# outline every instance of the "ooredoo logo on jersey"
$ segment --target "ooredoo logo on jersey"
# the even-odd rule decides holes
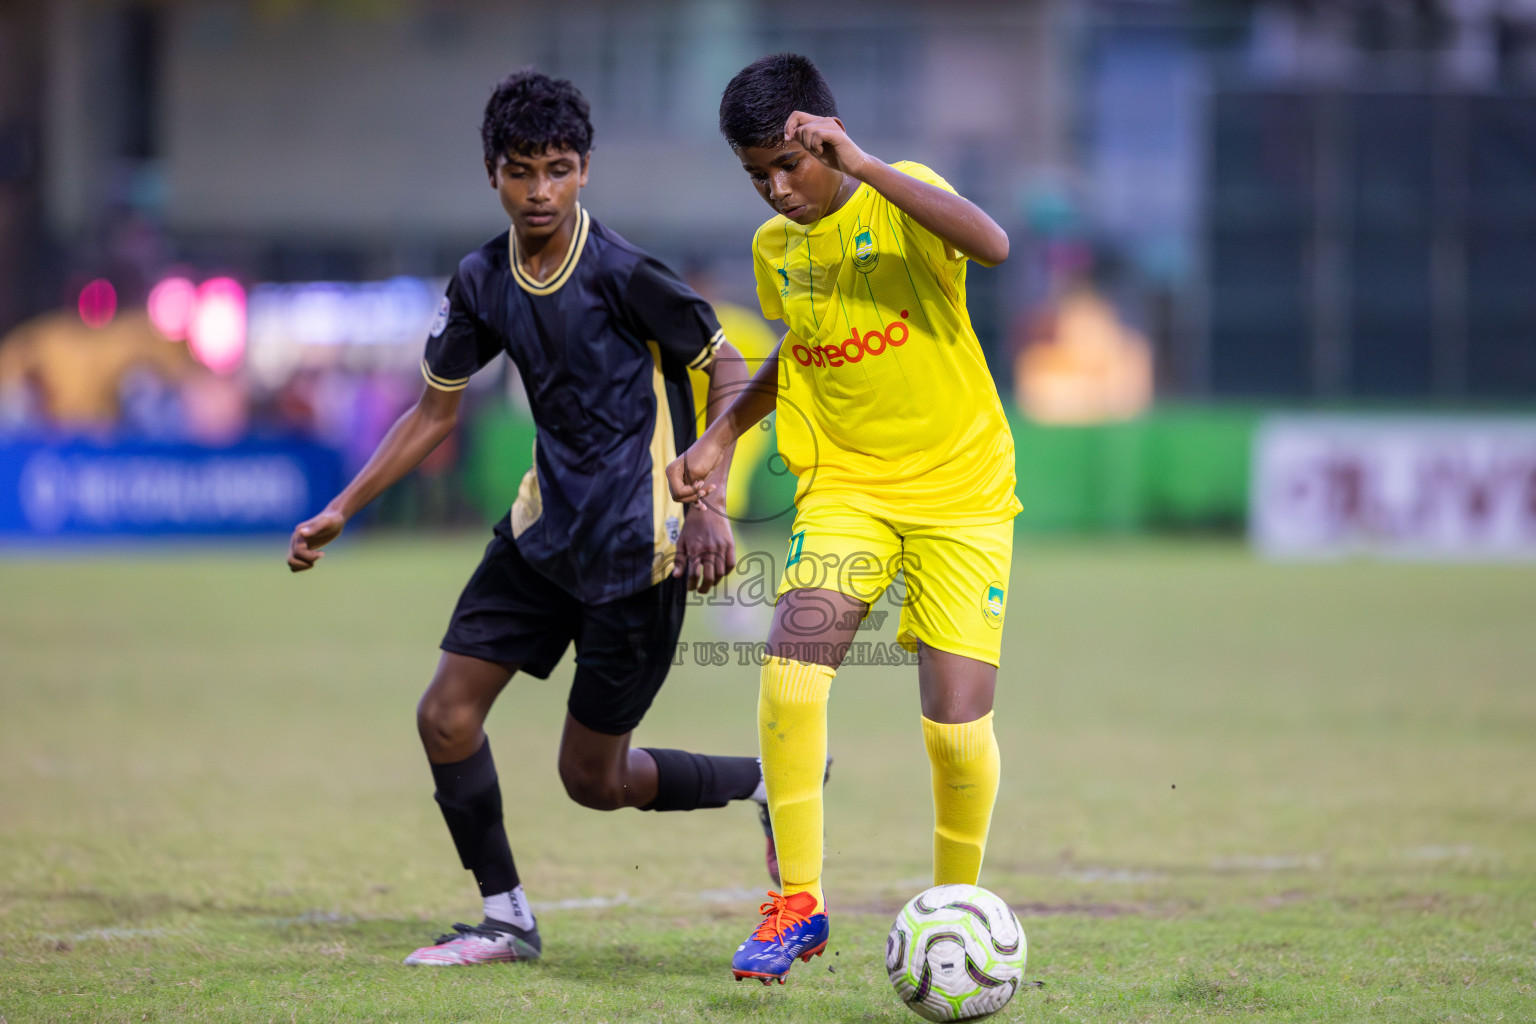
[[[792,346],[791,354],[802,366],[837,367],[862,361],[866,357],[878,357],[891,348],[899,348],[909,340],[909,329],[904,321],[909,315],[907,310],[901,310],[901,319],[886,325],[883,330],[860,331],[856,326],[851,328],[851,335],[839,343],[810,346],[802,343]]]

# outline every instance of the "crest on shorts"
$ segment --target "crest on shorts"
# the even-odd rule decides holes
[[[450,299],[445,295],[441,301],[430,327],[430,336],[435,338],[441,336],[447,325],[450,313]]]
[[[1002,623],[1005,603],[1005,589],[1000,581],[992,581],[984,590],[981,610],[985,621],[994,628],[1000,628]]]
[[[853,242],[853,257],[855,269],[863,273],[868,273],[877,265],[879,257],[872,229],[864,228],[855,234]]]
[[[670,543],[675,545],[679,539],[681,523],[680,519],[677,515],[667,516],[665,522],[666,534]]]

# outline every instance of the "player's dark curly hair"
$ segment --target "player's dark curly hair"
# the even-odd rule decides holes
[[[726,87],[720,104],[719,125],[721,133],[734,149],[753,147],[776,147],[783,142],[784,126],[790,115],[797,110],[823,117],[838,117],[835,99],[821,72],[809,57],[785,52],[762,57],[740,71]]]
[[[572,83],[564,79],[554,79],[529,66],[510,73],[498,83],[486,106],[481,130],[485,159],[493,165],[499,156],[513,152],[525,156],[539,155],[551,150],[572,150],[584,156],[591,151],[593,130],[590,120],[590,105]]]

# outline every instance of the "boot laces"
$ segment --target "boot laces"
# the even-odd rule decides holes
[[[776,940],[782,945],[784,932],[794,926],[808,921],[808,915],[799,912],[788,906],[788,898],[779,893],[770,891],[768,895],[770,900],[761,904],[758,910],[765,918],[754,933],[753,939],[761,941]]]

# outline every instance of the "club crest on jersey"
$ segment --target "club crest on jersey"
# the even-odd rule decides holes
[[[854,241],[853,258],[855,269],[863,273],[869,273],[877,265],[879,257],[872,231],[866,228],[855,234]]]
[[[430,326],[429,332],[431,337],[438,337],[444,332],[449,319],[451,308],[450,299],[445,295],[441,301],[438,309]]]
[[[994,628],[1000,628],[1003,620],[1005,597],[1005,590],[1000,581],[993,581],[985,588],[981,608],[984,620]]]
[[[789,282],[787,270],[781,268],[776,271],[779,275],[781,279],[781,287],[780,292],[781,296],[787,296],[789,292]]]

